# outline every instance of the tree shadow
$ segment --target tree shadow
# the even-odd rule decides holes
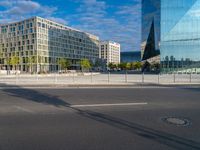
[[[120,129],[138,136],[157,142],[161,144],[166,145],[175,149],[188,150],[188,149],[193,150],[200,150],[200,143],[184,138],[165,132],[146,127],[133,122],[130,122],[120,118],[115,117],[102,113],[97,112],[90,110],[86,110],[75,107],[69,103],[57,97],[42,93],[32,89],[28,89],[17,86],[14,87],[16,88],[10,88],[14,86],[3,85],[7,87],[8,88],[2,88],[1,90],[13,96],[23,98],[23,99],[39,103],[56,106],[57,107],[65,107],[66,109],[70,109],[72,110],[79,115],[96,121],[113,127],[119,129]]]

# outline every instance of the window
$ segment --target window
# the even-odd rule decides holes
[[[45,24],[43,22],[42,24],[42,28],[45,28]]]
[[[38,23],[38,27],[41,27],[41,23],[39,21]]]

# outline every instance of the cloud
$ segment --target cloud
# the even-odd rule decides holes
[[[101,40],[112,40],[121,43],[122,51],[139,50],[140,40],[140,32],[141,4],[140,6],[141,0],[127,0],[120,6],[112,5],[105,0],[68,0],[68,2],[75,3],[77,7],[75,7],[72,14],[66,14],[66,12],[62,11],[62,17],[58,17],[60,13],[57,6],[43,5],[39,3],[34,0],[0,0],[0,7],[4,9],[0,9],[0,23],[6,23],[16,21],[34,16],[40,16],[63,24],[67,24],[73,27],[99,36]],[[57,0],[57,3],[62,2],[66,0]]]
[[[69,24],[68,23],[65,19],[53,17],[47,17],[47,19],[54,21],[58,23],[60,23],[65,25]]]
[[[0,6],[7,7],[11,6],[10,2],[8,1],[1,1],[0,4]]]
[[[141,9],[141,5],[139,4],[135,4],[137,5],[133,5],[129,6],[131,5],[123,6],[119,7],[119,11],[116,12],[116,14],[123,15],[140,15],[138,9]]]
[[[1,11],[0,12],[0,23],[5,23],[17,21],[22,19],[32,17],[37,15],[43,17],[48,18],[52,17],[55,12],[57,11],[57,7],[51,6],[42,5],[37,2],[33,1],[19,0],[8,0],[6,1],[2,1],[0,2],[0,6],[4,7],[5,9]],[[55,17],[51,19],[54,19],[58,20],[61,22],[67,23],[61,18],[55,18]]]
[[[122,51],[126,51],[139,50],[140,40],[140,8],[141,10],[140,0],[132,0],[132,4],[123,5],[119,7],[109,5],[106,1],[100,0],[87,0],[83,1],[77,0],[75,1],[80,3],[80,5],[78,9],[77,8],[76,14],[70,17],[68,17],[69,22],[75,20],[76,20],[81,23],[73,26],[74,28],[78,28],[81,30],[89,32],[99,36],[101,40],[112,40],[121,43]],[[109,9],[113,7],[114,7],[114,12],[110,13]]]

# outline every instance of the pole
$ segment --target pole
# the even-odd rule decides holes
[[[125,77],[125,82],[128,83],[127,71],[126,70]]]
[[[55,72],[55,84],[57,84],[57,74]]]
[[[18,82],[18,76],[16,72],[15,74],[15,83],[17,86]]]
[[[108,83],[110,83],[110,72],[108,72]]]
[[[144,71],[142,74],[142,83],[144,83]]]
[[[174,83],[176,83],[176,77],[174,72]]]
[[[75,83],[75,76],[73,71],[73,83]]]
[[[158,84],[160,84],[160,73],[158,73]]]
[[[91,71],[91,83],[93,83],[93,73]]]

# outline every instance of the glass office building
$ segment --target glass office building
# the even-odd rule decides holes
[[[171,72],[194,72],[192,73],[200,72],[200,0],[175,0],[171,1],[165,0],[161,0],[161,59],[162,71]]]
[[[143,17],[142,22],[143,29],[142,32],[143,37],[142,41],[142,45],[144,50],[145,55],[145,51],[149,51],[155,48],[157,50],[156,45],[160,51],[161,71],[164,72],[183,72],[188,73],[186,72],[199,73],[200,71],[200,0],[172,0],[174,1],[166,0],[143,0],[142,3],[143,7],[142,12]],[[151,38],[149,38],[151,34],[155,34]],[[144,60],[150,56],[145,58],[143,55]],[[146,38],[146,45],[144,43]],[[154,54],[153,52],[148,54]],[[145,46],[147,45],[152,45],[150,46]]]
[[[144,61],[150,59],[159,55],[160,43],[160,1],[158,0],[142,0],[142,34],[141,53],[141,57],[142,61]]]
[[[138,63],[141,59],[141,52],[139,51],[133,51],[129,52],[121,52],[120,56],[121,54],[120,59],[121,57],[121,60],[122,63],[126,63],[129,62],[127,63],[136,62],[138,61]]]

